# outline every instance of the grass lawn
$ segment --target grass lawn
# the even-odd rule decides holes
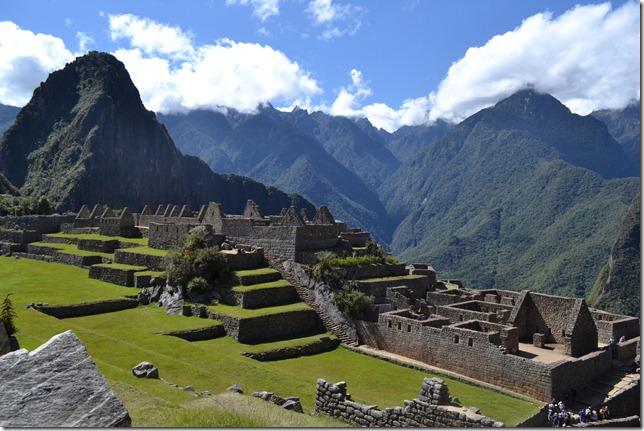
[[[159,256],[166,256],[170,250],[157,249],[144,245],[146,246],[141,246],[122,249],[120,250],[130,253],[143,254]]]
[[[52,248],[57,250],[63,253],[76,255],[83,256],[100,256],[108,258],[112,258],[115,256],[113,254],[93,251],[81,250],[74,244],[55,243],[39,242],[34,242],[30,245]]]
[[[254,309],[246,309],[236,306],[227,305],[223,304],[213,305],[206,307],[211,311],[228,316],[242,319],[288,312],[306,310],[312,310],[304,301],[292,304],[277,306]]]
[[[165,277],[166,274],[165,271],[158,271],[149,270],[145,271],[141,271],[136,273],[136,275],[141,276],[160,277]]]
[[[0,298],[11,292],[17,312],[18,339],[22,347],[32,350],[55,334],[71,329],[81,338],[99,368],[124,402],[132,417],[134,426],[155,426],[203,424],[205,410],[195,411],[197,401],[207,403],[180,389],[168,385],[159,380],[136,379],[130,369],[141,361],[150,361],[159,367],[161,378],[181,386],[192,386],[198,391],[207,390],[216,395],[237,382],[247,394],[255,390],[269,390],[283,396],[300,396],[306,413],[312,412],[315,393],[315,380],[320,377],[332,382],[347,380],[349,391],[357,401],[376,404],[382,407],[401,405],[403,400],[417,397],[422,380],[428,373],[403,367],[342,348],[318,355],[272,362],[259,362],[240,355],[250,347],[227,337],[195,342],[189,342],[176,337],[158,335],[163,331],[204,327],[210,322],[197,318],[165,315],[162,310],[152,306],[90,316],[60,320],[24,307],[30,302],[73,303],[131,295],[134,289],[89,279],[85,269],[53,263],[0,256]],[[458,397],[464,405],[480,407],[483,413],[511,425],[535,412],[539,405],[444,377],[452,395]],[[295,424],[303,426],[313,420],[307,415]],[[333,420],[321,418],[331,425]]]
[[[255,284],[251,285],[239,285],[232,288],[233,291],[241,293],[246,292],[259,290],[280,288],[288,287],[292,285],[286,280],[281,279],[276,281],[264,283]]]
[[[109,236],[103,235],[96,233],[89,233],[77,234],[58,232],[60,233],[47,234],[48,236],[71,239],[82,239],[105,240],[117,240],[125,242],[147,246],[148,244],[148,238],[129,238],[118,236]]]
[[[260,268],[248,270],[241,270],[235,271],[235,275],[239,277],[254,275],[261,275],[278,273],[278,271],[274,269],[269,267],[264,267],[266,268]]]

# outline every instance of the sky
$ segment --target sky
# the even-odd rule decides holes
[[[33,91],[48,74],[90,50],[108,51],[124,62],[148,109],[165,113],[231,107],[248,113],[267,102],[280,109],[299,107],[352,117],[367,117],[377,127],[392,131],[403,125],[427,124],[439,119],[456,122],[527,86],[553,94],[574,112],[584,115],[601,108],[619,109],[640,97],[640,13],[637,1],[590,2],[586,3],[564,0],[410,0],[388,1],[330,0],[250,0],[136,1],[4,0],[0,9],[0,103],[17,106],[26,105]]]

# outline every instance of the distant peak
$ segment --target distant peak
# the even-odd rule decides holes
[[[548,93],[543,93],[539,92],[533,88],[527,88],[516,92],[510,96],[498,102],[494,107],[495,110],[500,110],[514,113],[521,116],[534,114],[535,112],[544,110],[565,112],[570,114],[570,110],[557,99]]]

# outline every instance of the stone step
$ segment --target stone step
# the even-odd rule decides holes
[[[234,275],[237,280],[239,284],[247,286],[248,285],[260,284],[265,283],[276,281],[282,279],[280,272],[268,267],[266,268],[260,268],[251,270],[247,270],[235,271]]]
[[[144,271],[148,268],[145,267],[113,263],[111,264],[98,264],[90,266],[89,277],[111,283],[129,287],[135,287],[135,273]]]
[[[279,279],[280,280],[257,284],[236,286],[231,289],[231,293],[235,299],[235,304],[247,309],[256,309],[300,302],[300,299],[295,288],[287,280]]]

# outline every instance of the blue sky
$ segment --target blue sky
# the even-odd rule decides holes
[[[244,54],[240,48],[234,55],[262,57],[262,51],[250,47],[269,47],[299,68],[293,76],[286,76],[288,65],[278,59],[274,79],[293,84],[257,91],[277,106],[303,105],[311,109],[322,109],[338,115],[364,115],[388,129],[438,118],[456,120],[515,91],[527,81],[536,81],[537,86],[556,95],[576,111],[623,105],[627,99],[639,98],[639,48],[634,50],[635,39],[639,44],[639,6],[633,2],[583,2],[589,6],[568,22],[556,21],[579,2],[573,1],[494,0],[446,1],[412,0],[390,1],[357,1],[315,0],[219,0],[181,2],[152,0],[107,2],[50,0],[3,1],[0,21],[11,22],[22,31],[46,34],[62,40],[67,51],[75,55],[80,53],[79,40],[86,39],[84,48],[113,52],[138,49],[139,55],[116,54],[125,63],[149,108],[168,111],[210,107],[226,102],[241,110],[256,102],[251,96],[239,101],[229,95],[209,100],[178,101],[170,95],[153,103],[151,94],[168,87],[167,83],[158,83],[146,89],[145,77],[155,73],[149,63],[144,70],[143,59],[158,58],[168,60],[171,75],[188,57],[162,50],[173,41],[159,41],[160,47],[137,44],[136,35],[123,28],[134,22],[131,18],[118,29],[111,18],[130,14],[135,19],[173,28],[187,36],[193,48],[221,44],[221,38],[248,45]],[[569,76],[557,76],[549,83],[539,76],[522,78],[531,71],[518,68],[502,51],[518,43],[524,63],[543,64],[553,58],[582,50],[598,57],[597,64],[583,67],[566,65]],[[496,50],[490,45],[479,60],[464,61],[469,76],[477,69],[490,76],[482,83],[463,73],[462,80],[445,84],[443,94],[439,90],[452,64],[463,60],[468,48],[486,46],[492,38],[521,27],[523,20],[540,13],[542,17],[532,35],[529,28]],[[579,94],[570,91],[568,81],[581,75],[582,81],[597,82],[603,79],[627,80],[630,84],[627,93],[618,98],[584,93],[587,82],[580,86]],[[453,96],[457,88],[472,93],[472,87],[485,88],[511,81],[498,91],[486,91],[468,100]],[[620,75],[604,77],[596,69],[607,61],[618,62]],[[25,96],[17,97],[6,90],[3,100],[2,85],[10,85],[0,72],[0,103],[25,101]],[[550,51],[538,55],[531,52],[540,39],[549,39]],[[500,55],[497,68],[489,71],[480,61]],[[11,62],[17,54],[3,54],[3,37],[0,33],[0,61]],[[627,55],[636,56],[638,77],[634,77],[634,64],[625,64]],[[547,75],[564,67],[559,62],[540,74]],[[251,75],[248,87],[271,85],[265,82],[255,84]],[[184,84],[176,84],[175,91],[188,92]],[[614,52],[606,59],[606,46],[611,46]],[[304,75],[310,82],[300,83]],[[199,62],[189,55],[193,65]],[[149,28],[141,30],[151,36]],[[618,40],[624,35],[628,43]],[[168,80],[181,79],[173,75]]]

